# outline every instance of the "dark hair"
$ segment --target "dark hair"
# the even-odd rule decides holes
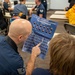
[[[19,0],[20,2],[25,0]]]
[[[41,0],[37,0],[40,2],[41,2]]]
[[[66,34],[60,34],[54,37],[50,42],[49,46],[50,54],[50,59],[51,57],[50,62],[50,72],[51,72],[55,75],[75,75],[75,38],[74,38],[68,34],[64,33]]]
[[[18,1],[14,1],[14,5],[18,4]]]
[[[71,0],[70,2],[69,9],[73,7],[72,6],[75,4],[75,0]]]
[[[68,0],[69,4],[71,1],[72,0]]]

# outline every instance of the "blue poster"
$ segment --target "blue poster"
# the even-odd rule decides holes
[[[58,24],[59,23],[49,20],[47,20],[43,18],[38,17],[38,16],[33,14],[30,22],[31,22],[32,26],[33,30],[32,28],[32,33],[31,34],[27,40],[26,42],[25,40],[22,51],[31,53],[32,52],[32,48],[41,42],[40,48],[41,50],[41,54],[38,56],[43,59],[44,59],[48,51],[48,43],[51,39],[53,36],[55,31]]]

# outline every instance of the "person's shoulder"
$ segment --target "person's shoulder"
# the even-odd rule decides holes
[[[25,4],[22,4],[22,8],[23,7],[27,8]]]
[[[8,43],[5,36],[0,36],[0,49],[3,53],[4,50],[6,52],[4,52],[7,56],[9,54],[11,57],[12,55],[16,54],[14,55],[20,55],[17,53],[16,52],[9,43],[9,41]],[[9,53],[13,54],[11,55]],[[2,49],[3,50],[1,50],[1,49]],[[7,54],[6,54],[6,53],[7,53]]]
[[[41,2],[40,7],[41,9],[45,9],[42,3]]]
[[[2,44],[5,44],[5,36],[0,36],[0,47],[4,45]]]
[[[6,58],[2,60],[6,61],[5,60],[5,59],[11,64],[9,65],[13,65],[14,68],[18,70],[18,73],[20,69],[20,72],[23,68],[23,63],[24,65],[22,57],[19,55],[20,54],[16,52],[9,44],[6,40],[6,37],[2,37],[1,35],[0,40],[0,57],[2,54],[3,58]],[[21,73],[22,73],[22,72],[21,71]],[[23,71],[23,73],[24,73],[24,72]]]
[[[8,3],[4,2],[2,3],[6,4]]]
[[[40,68],[38,68],[34,70],[32,74],[33,75],[52,75],[48,70]]]
[[[9,5],[5,2],[3,2],[3,5]]]
[[[46,12],[45,11],[45,9],[42,3],[39,7],[39,9],[40,13]]]
[[[73,11],[73,9],[71,8],[66,12],[72,13]]]
[[[23,60],[21,56],[20,57],[19,53],[16,52],[10,45],[6,40],[6,37],[1,36],[0,39],[0,50],[1,52],[4,56],[5,58],[9,57],[7,58],[13,62],[16,62],[17,64],[15,65],[22,65],[23,64]],[[14,61],[14,60],[15,60],[16,61]]]
[[[20,6],[20,4],[16,4],[15,7]]]
[[[12,54],[13,50],[10,49],[12,49],[10,45],[6,42],[6,37],[4,36],[0,36],[0,50],[3,49],[2,52],[5,51],[5,52],[3,53],[8,52],[10,51]]]

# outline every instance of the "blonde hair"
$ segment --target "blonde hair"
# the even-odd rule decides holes
[[[49,45],[50,55],[50,59],[51,57],[50,62],[50,72],[51,72],[55,75],[75,75],[75,38],[74,38],[68,34],[60,34],[58,35],[51,40]]]

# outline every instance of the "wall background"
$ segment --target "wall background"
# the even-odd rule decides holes
[[[69,6],[68,0],[47,0],[48,2],[47,1],[48,5],[48,9],[63,9],[68,6]],[[26,1],[33,2],[34,2],[34,0],[28,0]]]
[[[50,0],[50,9],[63,9],[68,6],[69,6],[68,0]]]
[[[63,9],[68,6],[69,6],[68,0],[47,0],[48,2],[48,9]],[[25,0],[29,2],[34,2],[34,0]],[[1,1],[3,2],[5,0],[0,0]],[[12,1],[16,1],[14,0],[9,0]],[[20,0],[16,0],[18,1]]]

